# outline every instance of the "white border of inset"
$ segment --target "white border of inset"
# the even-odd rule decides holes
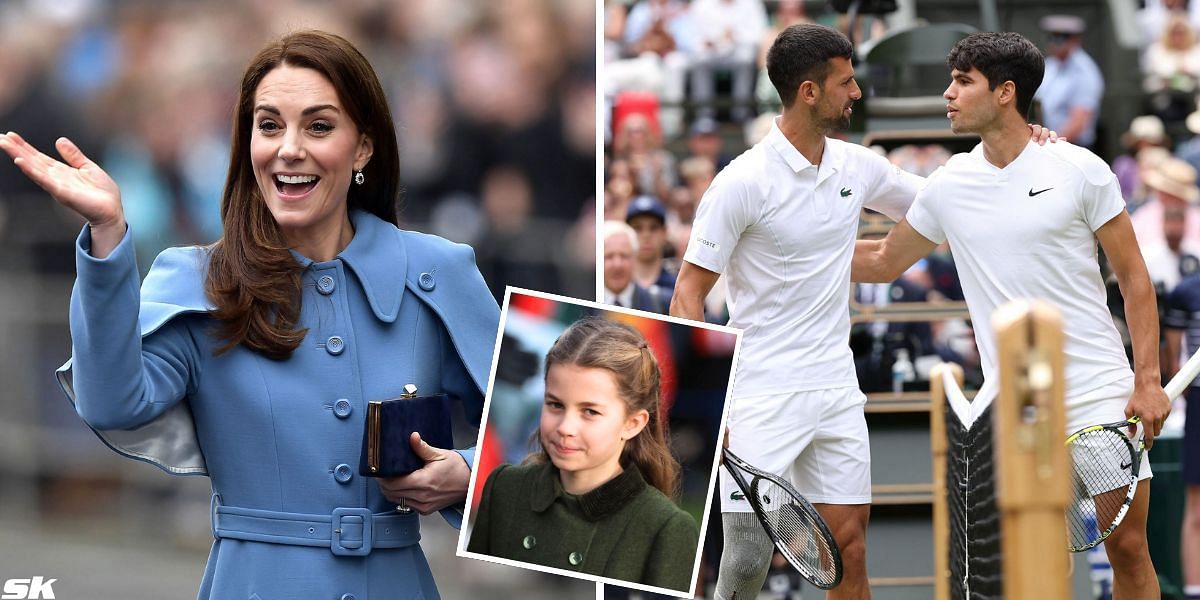
[[[499,355],[512,293],[611,312],[619,313],[732,334],[736,337],[718,431],[725,431],[732,399],[733,379],[741,350],[742,333],[740,329],[683,319],[676,317],[602,304],[594,301],[571,298],[559,295],[510,286],[506,286],[499,327],[496,339],[476,448],[481,445],[489,414]],[[692,598],[695,587],[712,504],[712,496],[718,477],[720,441],[712,457],[704,510],[700,525],[700,533],[688,591],[675,590],[522,562],[466,551],[467,538],[465,534],[472,510],[471,500],[474,496],[480,456],[476,451],[463,519],[456,550],[457,556],[586,580],[628,588],[659,593],[684,598]],[[597,585],[597,598],[600,598],[602,587]]]

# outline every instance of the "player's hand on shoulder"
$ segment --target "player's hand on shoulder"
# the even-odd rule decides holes
[[[1039,124],[1028,124],[1031,133],[1030,140],[1036,142],[1040,145],[1044,145],[1048,142],[1053,143],[1061,140],[1066,142],[1066,138],[1058,136],[1056,132]]]

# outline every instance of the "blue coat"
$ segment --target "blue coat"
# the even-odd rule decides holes
[[[158,256],[139,293],[137,271],[130,234],[102,261],[89,255],[90,234],[82,232],[77,252],[78,276],[71,303],[73,358],[59,372],[60,381],[82,417],[114,450],[177,474],[208,474],[212,480],[214,541],[198,596],[203,599],[343,598],[350,599],[438,597],[420,545],[418,515],[397,513],[373,480],[357,473],[366,402],[399,396],[405,383],[415,383],[422,394],[446,392],[462,400],[468,423],[478,425],[500,314],[474,263],[472,249],[432,236],[402,231],[366,212],[351,212],[356,236],[336,259],[318,264],[296,254],[304,268],[301,325],[309,331],[290,359],[277,362],[240,346],[218,357],[212,352],[221,343],[208,333],[215,323],[203,287],[208,252],[198,247],[169,249]],[[459,513],[447,516],[457,526]],[[473,451],[463,455],[470,466]]]

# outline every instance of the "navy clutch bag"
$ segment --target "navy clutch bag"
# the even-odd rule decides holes
[[[424,466],[424,462],[412,450],[410,437],[413,432],[419,432],[422,439],[430,445],[440,448],[453,448],[453,439],[449,396],[445,394],[416,396],[416,385],[407,384],[403,395],[398,398],[379,401],[369,401],[368,406],[359,469],[360,475],[374,477],[393,477],[405,475]]]

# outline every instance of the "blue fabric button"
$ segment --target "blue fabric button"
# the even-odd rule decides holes
[[[325,275],[319,278],[317,282],[317,289],[321,294],[326,295],[332,294],[336,287],[336,283],[333,277]]]
[[[331,336],[326,343],[326,349],[329,354],[334,355],[339,355],[344,351],[345,347],[343,339],[339,336]]]
[[[355,595],[347,593],[348,594],[343,594],[340,599],[341,600],[356,600],[356,599]]]
[[[345,464],[339,464],[334,469],[334,477],[336,481],[343,484],[348,483],[351,479],[353,474],[349,465]]]
[[[347,399],[339,399],[334,403],[333,411],[336,416],[341,419],[347,418],[352,412],[353,407]]]
[[[420,288],[426,291],[432,291],[435,286],[435,281],[434,277],[431,273],[425,272],[420,274],[418,282]]]

